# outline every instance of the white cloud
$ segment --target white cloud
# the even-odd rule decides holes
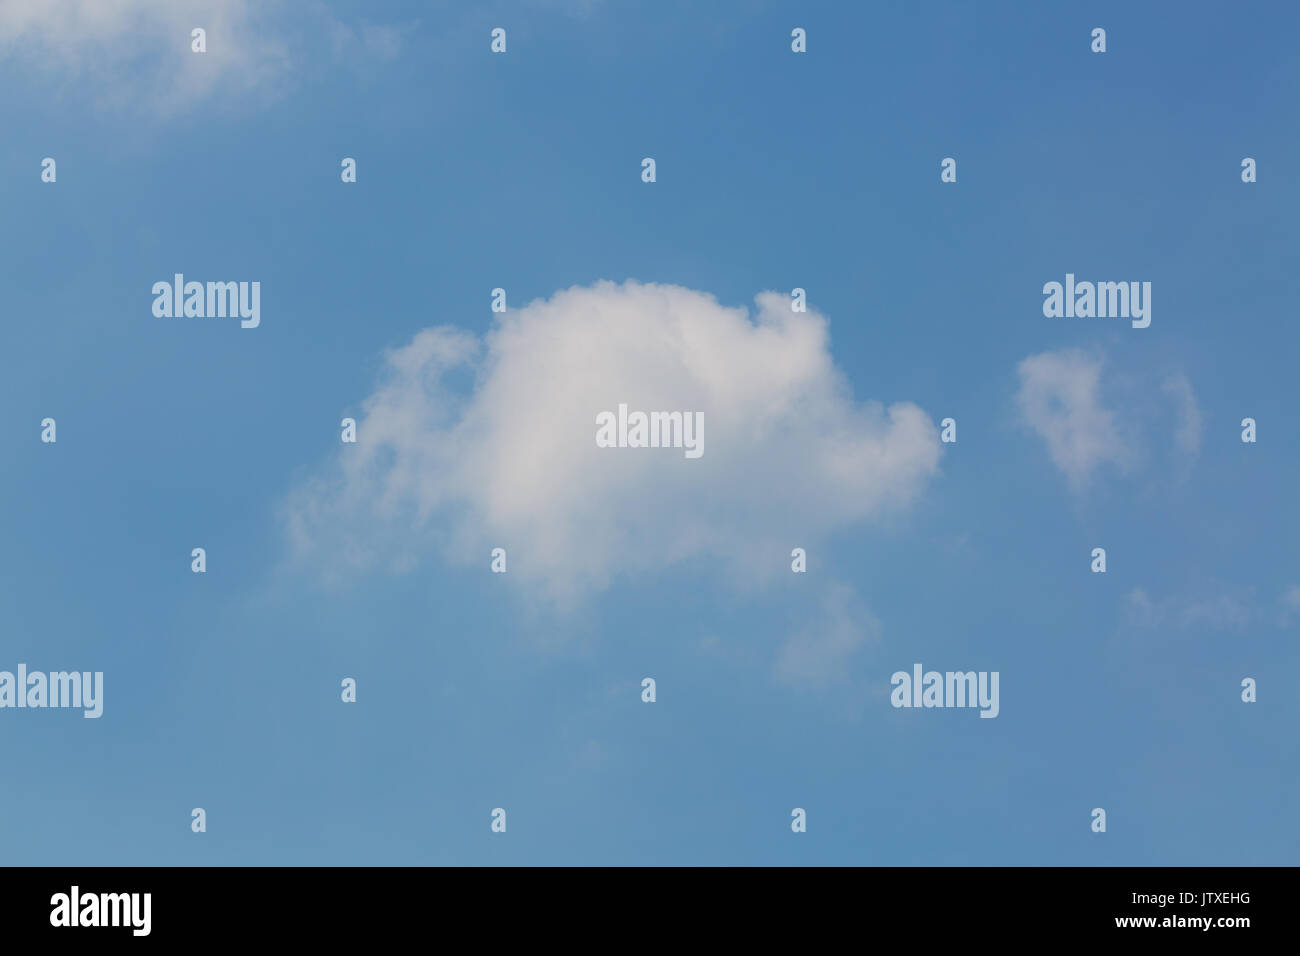
[[[1020,386],[1016,399],[1023,421],[1036,431],[1046,443],[1051,460],[1066,476],[1074,490],[1083,489],[1097,468],[1104,464],[1116,465],[1121,471],[1127,470],[1132,454],[1117,425],[1115,415],[1101,405],[1100,382],[1101,360],[1077,350],[1062,350],[1031,356],[1018,363]]]
[[[1175,401],[1178,423],[1174,435],[1176,443],[1181,450],[1190,455],[1194,455],[1199,451],[1202,432],[1202,417],[1191,384],[1184,374],[1179,373],[1169,376],[1163,383],[1163,390]]]
[[[400,55],[404,34],[410,28],[362,22],[351,25],[330,17],[328,21],[335,56],[348,57],[358,52],[367,58],[380,61],[395,59]]]
[[[1286,627],[1295,618],[1300,616],[1300,586],[1294,585],[1286,589],[1280,597],[1280,602],[1282,606],[1281,625]]]
[[[1190,380],[1181,371],[1165,375],[1159,385],[1168,402],[1152,402],[1149,369],[1113,371],[1099,354],[1066,349],[1026,357],[1018,366],[1019,388],[1015,397],[1021,421],[1042,437],[1052,462],[1063,472],[1073,492],[1082,492],[1105,465],[1121,474],[1146,473],[1153,467],[1167,476],[1185,478],[1200,449],[1203,426],[1201,413]]]
[[[845,680],[848,675],[847,665],[856,654],[865,647],[879,642],[881,628],[878,621],[861,603],[855,591],[849,587],[839,583],[829,586],[823,596],[820,608],[812,620],[784,643],[774,666],[774,674],[778,680],[787,684],[819,687]]]
[[[294,63],[306,59],[318,68],[321,48],[331,44],[335,58],[352,62],[358,57],[381,60],[395,58],[400,48],[403,29],[366,23],[343,24],[321,2],[287,3],[282,0],[0,0],[0,59],[15,59],[45,83],[82,85],[99,104],[117,108],[138,106],[167,115],[209,97],[235,103],[254,91],[274,94]],[[196,27],[206,30],[206,53],[191,50],[191,31]]]
[[[224,96],[239,95],[274,78],[284,69],[288,55],[284,43],[265,28],[262,14],[277,3],[255,3],[250,0],[5,0],[0,5],[0,50],[6,58],[17,56],[28,66],[63,79],[88,80],[96,98],[113,106],[144,105],[167,113],[219,89]],[[207,53],[191,53],[191,30],[199,26],[207,31]]]
[[[707,294],[669,285],[600,282],[591,287],[576,287],[505,313],[483,340],[448,327],[426,329],[387,356],[387,380],[362,404],[356,446],[344,445],[332,472],[295,489],[285,509],[293,552],[304,561],[361,568],[383,559],[399,567],[427,549],[487,569],[492,547],[507,548],[509,575],[562,603],[608,586],[616,575],[652,572],[695,559],[713,560],[743,581],[789,571],[790,552],[850,523],[908,505],[937,470],[941,450],[934,422],[913,403],[856,402],[830,354],[827,322],[815,313],[792,313],[788,296],[761,293],[753,321],[744,308],[725,308]],[[623,402],[631,409],[700,411],[705,419],[703,458],[686,459],[681,449],[596,448],[596,415]],[[474,372],[473,387],[452,389],[446,379],[467,370]]]
[[[604,6],[604,0],[530,0],[531,5],[545,12],[563,13],[576,17],[587,17]]]
[[[1211,587],[1154,601],[1142,588],[1134,588],[1127,596],[1126,622],[1136,627],[1225,630],[1244,630],[1258,617],[1251,596],[1245,592]]]

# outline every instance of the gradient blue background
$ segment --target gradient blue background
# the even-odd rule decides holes
[[[1296,413],[1300,11],[1294,4],[604,3],[591,5],[334,3],[335,15],[406,25],[400,57],[376,63],[299,62],[275,97],[209,98],[171,117],[97,107],[75,82],[54,83],[18,58],[0,62],[0,409],[0,668],[104,670],[105,716],[94,722],[73,711],[0,711],[0,862],[28,864],[1296,864],[1298,625],[1279,616],[1278,595],[1300,583]],[[334,590],[284,570],[283,498],[336,451],[339,423],[372,390],[384,351],[434,323],[485,331],[493,286],[521,303],[572,285],[632,277],[709,291],[729,306],[800,285],[831,322],[832,353],[862,397],[912,401],[961,429],[917,506],[881,527],[845,527],[801,574],[760,597],[734,595],[711,569],[694,566],[619,584],[569,617],[543,617],[508,595],[509,579],[428,558],[405,576],[376,571]],[[1095,349],[1157,396],[1166,373],[1186,372],[1205,418],[1201,452],[1187,475],[1106,476],[1076,495],[1014,416],[1015,365],[1028,354],[1071,346]],[[853,585],[883,624],[883,644],[845,684],[816,693],[775,683],[770,665],[782,638],[814,616],[810,584],[818,571]],[[889,708],[888,675],[913,664],[1001,672],[1001,716]],[[154,319],[150,285],[174,274],[262,281],[262,325]],[[1153,325],[1044,319],[1041,285],[1065,275],[1153,282]],[[1122,609],[1134,586],[1156,596],[1244,594],[1250,622],[1131,628]],[[493,26],[509,29],[508,55],[487,52]],[[358,158],[359,183],[339,183],[340,157]],[[1087,574],[1088,551],[1103,544],[1108,574]],[[359,680],[358,704],[339,703],[341,677]],[[938,182],[942,157],[958,158],[959,183]],[[58,159],[58,184],[39,182],[41,157]],[[1239,701],[1243,676],[1259,680],[1259,703]],[[491,834],[489,811],[508,809],[509,833]],[[1259,161],[1259,183],[1240,182],[1241,157]],[[39,443],[44,416],[58,419],[58,444]],[[1108,29],[1108,53],[1089,52],[1092,27]],[[808,30],[808,54],[790,53],[792,27]],[[1259,421],[1259,443],[1241,443],[1239,420]],[[641,157],[657,158],[658,183],[640,182]],[[208,574],[189,572],[194,546],[207,548]],[[645,675],[659,680],[657,704],[639,701]],[[1089,831],[1094,806],[1109,811],[1107,834]],[[808,833],[790,833],[794,806],[808,810]],[[202,806],[209,832],[191,833],[190,808]]]

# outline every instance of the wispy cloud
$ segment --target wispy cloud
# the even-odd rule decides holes
[[[1099,466],[1110,464],[1122,471],[1128,468],[1133,453],[1117,427],[1115,414],[1103,406],[1100,387],[1101,359],[1078,350],[1064,350],[1031,356],[1018,363],[1020,386],[1016,399],[1022,420],[1045,441],[1051,461],[1065,474],[1073,489],[1083,489]]]
[[[1168,398],[1168,403],[1151,402],[1144,378],[1112,371],[1100,354],[1067,348],[1028,357],[1018,364],[1019,387],[1015,399],[1020,420],[1043,440],[1053,464],[1064,474],[1072,490],[1080,493],[1105,469],[1124,476],[1143,472],[1154,454],[1167,466],[1180,465],[1180,473],[1199,454],[1203,419],[1190,381],[1181,371],[1166,375],[1160,389]],[[1164,457],[1168,449],[1179,453],[1176,461]]]
[[[1202,419],[1199,407],[1190,383],[1185,374],[1177,373],[1166,378],[1162,386],[1163,390],[1175,403],[1178,423],[1175,432],[1175,440],[1178,447],[1188,455],[1196,455],[1200,448],[1202,432]]]
[[[1236,589],[1202,590],[1153,599],[1143,588],[1133,588],[1126,597],[1125,619],[1130,626],[1146,628],[1188,628],[1234,631],[1244,630],[1256,620],[1259,614],[1251,595]]]
[[[816,688],[846,680],[849,676],[848,665],[860,651],[879,643],[881,630],[879,621],[864,605],[854,589],[836,582],[827,588],[809,621],[782,644],[773,674],[781,683]]]
[[[1285,590],[1279,601],[1282,608],[1281,624],[1286,627],[1293,620],[1300,619],[1300,585],[1293,585]]]
[[[343,23],[321,2],[288,3],[284,0],[1,0],[0,5],[0,57],[20,64],[34,77],[58,89],[73,89],[101,107],[143,109],[168,116],[206,99],[217,99],[228,104],[244,104],[251,95],[273,97],[287,84],[295,64],[305,63],[318,70],[322,61],[367,57],[390,60],[400,52],[403,28],[365,22]],[[206,31],[206,53],[193,52],[191,33],[196,27]]]

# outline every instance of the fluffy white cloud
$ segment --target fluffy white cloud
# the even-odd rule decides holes
[[[849,523],[909,504],[937,469],[941,450],[933,420],[912,403],[856,402],[830,354],[827,321],[815,312],[793,313],[789,298],[775,292],[757,295],[757,315],[721,306],[708,294],[668,285],[600,282],[591,287],[576,287],[504,314],[483,340],[449,327],[430,328],[387,356],[387,378],[363,404],[356,445],[343,445],[331,472],[296,489],[285,508],[293,550],[300,559],[359,567],[381,559],[399,565],[431,547],[450,559],[487,567],[491,547],[507,548],[510,574],[562,603],[607,586],[616,575],[650,572],[694,559],[713,560],[745,581],[789,571],[790,551]],[[621,403],[633,410],[703,412],[704,455],[689,460],[679,448],[597,448],[596,417]],[[472,370],[473,384],[455,388],[448,381]]]
[[[1122,437],[1114,414],[1102,406],[1100,390],[1101,360],[1078,350],[1063,350],[1030,356],[1018,364],[1020,386],[1016,399],[1021,417],[1046,443],[1051,460],[1066,475],[1073,489],[1082,489],[1099,466],[1110,463],[1126,471],[1132,456],[1128,443]]]

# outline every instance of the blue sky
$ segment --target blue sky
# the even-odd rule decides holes
[[[1299,12],[1292,5],[958,4],[511,2],[222,5],[113,0],[103,21],[24,0],[0,15],[3,336],[0,389],[9,429],[0,477],[0,669],[104,671],[104,714],[0,709],[0,860],[22,864],[1295,864],[1300,590],[1294,307]],[[602,376],[674,409],[713,395],[702,467],[667,450],[565,458],[569,435],[593,429],[568,409],[622,400]],[[260,280],[262,323],[154,317],[150,286],[179,272],[195,280]],[[1000,713],[890,707],[890,674],[925,668],[1000,672]],[[1083,280],[1152,282],[1152,323],[1044,317],[1042,287],[1069,272]],[[393,371],[439,328],[475,358],[448,367],[445,392]],[[806,288],[810,314],[760,317],[756,294]],[[209,21],[209,60],[189,52],[189,29]],[[361,422],[357,447],[339,442],[344,416]],[[808,573],[789,573],[794,546],[808,549]],[[938,421],[952,416],[959,441],[939,444]],[[506,575],[488,570],[495,546],[511,555]],[[191,548],[207,549],[207,573],[190,573]],[[507,29],[507,53],[488,51],[493,27]],[[1107,573],[1089,572],[1092,548],[1107,549]],[[808,53],[790,52],[792,28],[807,29]],[[357,183],[340,182],[341,158],[357,159]],[[507,315],[489,311],[494,287],[507,289]],[[957,159],[957,183],[940,183],[942,158]],[[357,703],[340,701],[341,678],[357,679]],[[190,832],[191,808],[207,810],[207,833]],[[42,418],[57,419],[57,443],[40,442]],[[790,832],[793,807],[807,809],[807,833]],[[1258,161],[1258,182],[1241,182],[1242,157]],[[1090,831],[1092,808],[1107,809],[1107,833]],[[507,833],[489,831],[494,807],[508,811]],[[1242,418],[1257,420],[1258,442],[1241,442]],[[1258,681],[1258,702],[1241,702],[1244,677]],[[871,402],[920,410],[892,420]],[[689,344],[655,350],[669,327]]]

